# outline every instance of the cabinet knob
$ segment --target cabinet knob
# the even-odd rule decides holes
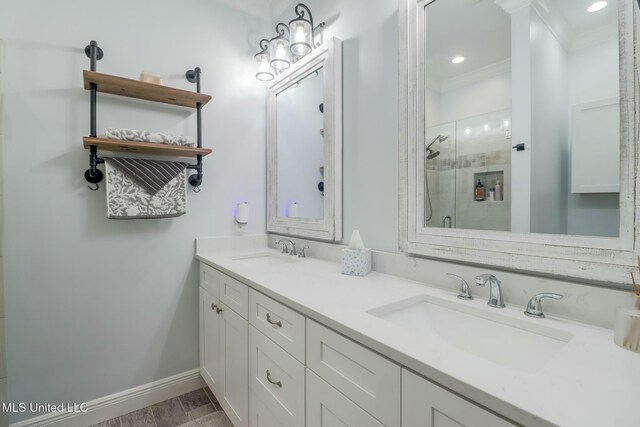
[[[211,309],[214,310],[216,310],[218,308],[216,304],[212,303],[211,305]]]
[[[219,308],[216,308],[217,315],[218,314],[219,314],[223,312],[223,309]]]
[[[269,324],[276,326],[280,328],[282,327],[282,322],[280,321],[275,322],[271,320],[270,314],[268,312],[266,315],[266,319]]]
[[[282,388],[282,382],[280,381],[275,381],[271,379],[271,375],[269,370],[266,370],[266,374],[268,382],[279,387],[280,388]]]

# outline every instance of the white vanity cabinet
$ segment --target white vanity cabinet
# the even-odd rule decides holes
[[[492,413],[460,397],[425,379],[403,369],[402,374],[402,427],[515,427],[517,426]]]
[[[249,351],[249,326],[247,318],[248,298],[248,287],[240,282],[206,265],[201,264],[200,299],[200,368],[202,377],[212,390],[235,427],[248,427],[249,407],[248,361]],[[239,313],[230,307],[238,309]]]
[[[235,427],[516,427],[503,418],[405,369],[397,363],[299,313],[237,280],[202,263],[200,295],[200,344],[201,374],[216,396]]]

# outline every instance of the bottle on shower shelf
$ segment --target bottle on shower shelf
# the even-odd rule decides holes
[[[503,201],[503,189],[501,183],[500,185],[500,181],[497,181],[497,182],[494,189],[494,195],[495,201]]]
[[[475,201],[481,202],[480,201],[485,201],[485,188],[479,178],[475,188]]]

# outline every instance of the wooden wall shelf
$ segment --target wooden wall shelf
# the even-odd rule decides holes
[[[194,108],[198,102],[203,106],[213,98],[209,95],[155,84],[87,70],[83,70],[84,83],[84,87],[87,91],[91,89],[91,83],[95,83],[97,87],[98,92],[168,104]]]
[[[199,155],[205,156],[212,153],[211,149],[152,143],[134,141],[118,140],[105,138],[83,137],[83,144],[85,149],[90,149],[91,146],[96,146],[98,150],[118,152],[132,152],[142,154],[164,155],[178,157],[195,157]]]

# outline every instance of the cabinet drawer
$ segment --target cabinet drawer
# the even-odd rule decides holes
[[[515,427],[515,425],[442,388],[435,384],[403,369],[402,376],[402,386],[403,392],[402,413],[403,427],[438,427],[442,426],[453,427],[464,427],[468,426],[479,427]]]
[[[400,417],[401,367],[395,364],[354,342],[313,321],[307,320],[307,366],[322,378],[337,389],[388,427],[398,427],[400,423]]]
[[[338,426],[359,427],[385,427],[385,426],[334,388],[316,375],[311,371],[307,369],[307,420],[306,427],[334,427]]]
[[[304,366],[254,327],[250,327],[249,342],[249,369],[251,393],[264,404],[275,418],[281,420],[282,426],[296,427],[304,425],[304,397],[305,375]]]
[[[213,297],[218,298],[220,294],[219,289],[219,277],[221,273],[209,266],[203,263],[200,263],[200,286],[210,293]]]
[[[247,285],[223,273],[219,273],[219,277],[220,301],[240,315],[245,319],[248,319],[248,297],[249,289]]]
[[[270,298],[252,289],[250,290],[249,301],[250,308],[249,319],[250,323],[297,359],[304,364],[305,358],[305,317],[299,314]]]

